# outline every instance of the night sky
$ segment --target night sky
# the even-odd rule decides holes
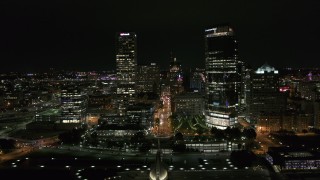
[[[39,1],[27,0],[0,0],[0,71],[45,71],[49,68],[76,70],[110,70],[115,68],[115,33],[123,31],[135,31],[138,36],[138,64],[156,62],[166,69],[169,65],[169,58],[171,50],[184,67],[204,67],[204,29],[214,25],[227,23],[233,26],[236,31],[241,59],[256,68],[266,62],[275,67],[319,67],[320,17],[320,0],[314,0],[190,0],[148,0],[108,0],[96,2],[92,0],[43,0]]]

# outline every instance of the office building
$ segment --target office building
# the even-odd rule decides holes
[[[262,113],[278,113],[286,110],[286,99],[285,94],[279,91],[279,72],[275,68],[268,65],[269,64],[265,64],[257,69],[252,75],[251,80],[252,82],[250,106],[250,112],[251,116],[256,116]]]
[[[116,45],[116,70],[118,83],[117,84],[117,90],[116,92],[117,96],[119,115],[125,115],[127,106],[134,104],[135,97],[136,91],[135,92],[136,78],[137,56],[137,38],[135,32],[122,32],[117,34]]]
[[[180,115],[185,115],[189,116],[202,115],[204,114],[204,109],[205,105],[204,96],[202,93],[195,93],[197,92],[191,93],[182,93],[177,95],[173,98],[172,105],[172,111]]]
[[[38,122],[55,122],[59,121],[61,113],[61,110],[59,109],[49,109],[47,110],[42,112],[36,113],[35,117],[34,118],[35,121]]]
[[[196,69],[190,73],[190,78],[189,89],[192,91],[200,92],[204,92],[205,90],[205,70],[203,69],[198,69],[198,68]]]
[[[173,96],[182,92],[183,92],[183,83],[184,79],[182,70],[181,63],[177,61],[176,57],[171,56],[170,68],[169,69],[168,75],[170,88],[171,94]]]
[[[244,70],[242,78],[242,84],[243,82],[242,91],[243,92],[242,94],[241,103],[240,103],[247,117],[250,113],[251,95],[251,91],[252,83],[251,79],[253,71],[252,69],[248,67],[244,67],[245,70]]]
[[[304,170],[308,170],[309,174],[312,170],[319,170],[320,164],[320,158],[319,154],[305,149],[298,149],[283,147],[271,147],[266,155],[266,159],[271,165],[276,167],[279,170],[284,171],[288,171],[288,170],[297,172],[298,171]]]
[[[140,103],[142,104],[136,104],[133,106],[129,106],[127,110],[127,117],[126,122],[130,124],[137,124],[143,127],[143,129],[150,129],[153,125],[153,119],[154,109],[155,111],[154,105],[150,104],[144,104]]]
[[[86,112],[87,108],[88,100],[87,96],[81,93],[79,89],[71,87],[67,87],[69,88],[63,88],[61,91],[61,123],[76,123],[74,124],[84,123],[86,119]]]
[[[137,93],[154,93],[159,94],[160,92],[160,70],[156,63],[152,63],[149,65],[141,65],[137,66],[137,72],[136,85],[136,89]]]
[[[223,129],[234,124],[235,118],[236,106],[237,106],[241,88],[240,84],[241,78],[241,63],[238,59],[238,52],[237,41],[235,38],[235,31],[229,26],[218,26],[213,28],[205,30],[205,60],[206,82],[206,117],[207,125]]]
[[[266,113],[260,114],[256,124],[257,130],[257,131],[262,132],[275,132],[281,130],[291,131],[296,132],[303,132],[303,130],[308,130],[311,126],[313,124],[313,120],[314,116],[311,114],[298,113],[293,111],[286,111],[288,112],[278,113]]]

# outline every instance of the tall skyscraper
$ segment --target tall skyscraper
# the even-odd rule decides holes
[[[230,26],[219,26],[205,30],[205,60],[206,82],[206,119],[208,126],[214,126],[223,129],[234,124],[235,118],[235,109],[238,104],[238,101],[240,93],[241,69],[241,63],[238,59],[238,49],[234,31]]]
[[[253,117],[258,115],[261,113],[278,113],[286,110],[286,98],[284,93],[280,93],[279,88],[279,75],[278,70],[272,67],[267,64],[265,64],[259,68],[253,73],[251,78],[252,86],[251,90],[250,109],[249,107],[250,113]]]
[[[116,65],[118,85],[117,86],[118,105],[119,115],[125,115],[126,110],[126,106],[134,104],[135,92],[136,77],[137,55],[137,38],[135,32],[122,32],[117,34],[116,41]]]

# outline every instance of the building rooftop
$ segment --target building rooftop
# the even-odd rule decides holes
[[[273,67],[269,65],[266,63],[263,65],[254,72],[257,74],[264,74],[265,72],[269,73],[273,72],[274,74],[278,74],[278,70],[277,70]]]
[[[136,124],[127,124],[123,125],[113,124],[104,124],[106,125],[101,125],[96,129],[99,130],[142,130],[140,131],[144,130],[140,125]]]
[[[60,109],[56,109],[52,108],[54,109],[49,109],[45,111],[38,113],[37,115],[43,116],[47,116],[60,115],[61,112]]]
[[[186,93],[182,93],[175,96],[175,99],[184,98],[204,98],[204,94],[199,92],[184,92]]]
[[[320,159],[320,154],[315,152],[308,151],[307,149],[301,148],[296,148],[278,147],[271,147],[273,148],[269,148],[268,154],[273,157],[275,157],[281,159]]]

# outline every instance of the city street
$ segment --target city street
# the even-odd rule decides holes
[[[256,130],[257,135],[256,140],[257,143],[259,143],[260,149],[253,150],[254,153],[259,154],[265,154],[267,152],[269,147],[279,147],[280,145],[275,143],[270,139],[269,135],[270,134],[266,132],[262,132],[258,130]],[[243,118],[238,118],[238,122],[244,127],[246,128],[250,128],[250,124]]]
[[[163,106],[159,108],[155,114],[154,119],[157,120],[155,119],[159,118],[159,129],[154,128],[154,133],[160,136],[168,136],[172,135],[172,131],[171,124],[169,117],[172,115],[171,108],[171,101],[170,90],[167,86],[162,92],[161,95],[161,99],[163,103]]]
[[[256,140],[259,144],[261,148],[260,147],[260,151],[261,149],[264,155],[268,150],[269,147],[279,147],[280,145],[273,142],[269,137],[269,133],[261,132],[257,131],[257,135]]]

